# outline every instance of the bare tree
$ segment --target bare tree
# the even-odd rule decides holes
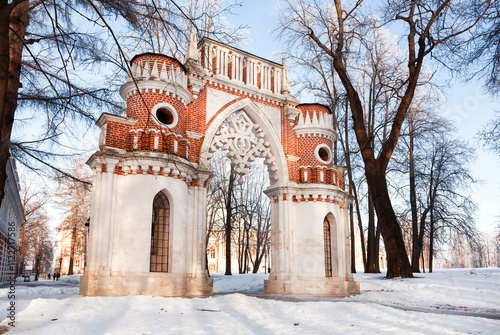
[[[50,231],[48,227],[49,218],[46,212],[46,207],[49,201],[49,197],[47,193],[41,190],[31,181],[22,181],[21,198],[26,219],[20,227],[19,242],[20,249],[19,252],[19,259],[18,274],[22,275],[25,268],[28,264],[35,266],[36,262],[36,257],[39,256],[39,261],[41,268],[50,268],[50,264],[52,260],[52,254],[53,244],[51,240]]]
[[[421,224],[419,240],[420,250],[422,250],[423,229],[422,225],[428,224],[429,244],[429,271],[432,272],[434,251],[437,238],[446,239],[450,236],[450,232],[458,232],[470,241],[474,240],[476,236],[474,221],[475,204],[470,199],[470,189],[475,180],[470,174],[469,165],[474,158],[474,150],[463,141],[440,134],[435,137],[425,158],[426,163],[423,170],[419,171],[423,193],[419,194],[422,207],[420,220]]]
[[[270,216],[270,200],[263,192],[269,184],[268,173],[261,160],[257,160],[248,170],[246,175],[236,182],[237,175],[229,159],[225,157],[226,152],[218,150],[212,154],[211,167],[214,176],[209,185],[208,190],[207,225],[207,245],[211,236],[217,240],[223,239],[225,248],[226,275],[231,275],[231,259],[232,253],[236,253],[239,273],[247,273],[252,263],[253,272],[257,272],[264,257],[269,253],[271,221]]]
[[[494,252],[493,250],[496,266],[499,267],[500,267],[500,223],[496,228],[494,234],[494,242],[492,248],[493,246]]]
[[[479,137],[483,144],[492,151],[500,155],[500,111],[497,110],[495,119],[490,120],[486,126],[483,130],[479,132]]]
[[[119,35],[112,27],[129,25],[141,41],[151,40],[150,29],[153,24],[167,36],[157,35],[157,39],[168,40],[169,49],[183,50],[176,44],[187,39],[189,22],[208,22],[213,36],[232,36],[236,28],[229,32],[218,23],[218,17],[238,3],[226,5],[218,2],[202,2],[211,7],[211,13],[199,12],[198,1],[191,1],[193,12],[182,1],[135,0],[126,2],[114,0],[85,1],[69,0],[60,1],[46,0],[35,1],[15,0],[0,2],[0,166],[0,203],[3,198],[3,188],[6,176],[4,166],[9,155],[13,154],[19,162],[40,173],[52,168],[58,175],[69,176],[69,172],[58,167],[58,158],[72,156],[77,148],[81,149],[83,136],[96,119],[94,111],[118,113],[123,113],[124,109],[117,90],[130,70],[128,57],[124,45],[130,45],[133,41]],[[27,124],[36,128],[38,132],[18,131]]]
[[[434,112],[437,107],[434,102],[439,101],[439,96],[437,91],[430,89],[425,93],[419,92],[408,113],[406,124],[403,127],[399,149],[396,147],[396,152],[399,159],[395,160],[393,165],[399,166],[396,169],[404,174],[408,174],[408,193],[403,195],[404,200],[409,201],[408,206],[410,210],[411,222],[411,243],[410,247],[412,272],[420,272],[419,261],[423,246],[423,238],[425,231],[425,222],[419,221],[419,207],[417,194],[418,188],[423,186],[416,184],[427,182],[418,177],[419,172],[426,167],[427,162],[424,158],[425,153],[429,149],[427,144],[432,142],[436,138],[437,134],[451,131],[451,129],[446,121],[436,116]]]
[[[69,242],[69,253],[61,249],[61,257],[69,257],[68,275],[74,274],[75,256],[79,256],[83,260],[85,259],[87,230],[86,223],[89,218],[90,212],[90,186],[91,174],[85,163],[82,159],[75,159],[71,173],[79,180],[88,182],[86,183],[77,181],[72,178],[64,178],[59,180],[59,188],[55,195],[59,198],[56,201],[64,211],[64,217],[58,227],[61,248]]]
[[[245,35],[244,26],[234,26],[226,19],[225,15],[232,12],[233,8],[241,5],[241,1],[198,0],[174,1],[158,0],[140,0],[144,5],[141,9],[141,20],[137,22],[139,29],[131,27],[130,31],[124,34],[120,39],[126,53],[132,56],[136,53],[138,49],[152,52],[171,55],[182,61],[185,61],[187,43],[191,25],[195,26],[198,40],[207,37],[218,40],[227,44],[236,44],[242,41]]]
[[[472,1],[468,3],[470,10],[474,10],[482,14],[483,18],[478,23],[473,32],[466,36],[467,42],[465,46],[462,40],[454,40],[447,44],[447,48],[442,52],[446,54],[446,66],[458,69],[461,74],[468,80],[479,77],[485,79],[485,87],[490,94],[497,95],[500,93],[500,1],[496,0],[490,0],[488,1]]]
[[[361,18],[362,0],[345,5],[341,0],[335,0],[332,4],[319,1],[286,1],[287,7],[280,22],[281,32],[288,37],[287,44],[292,48],[313,43],[320,47],[324,53],[333,59],[333,66],[346,92],[355,133],[365,167],[365,174],[377,215],[388,258],[388,266],[387,277],[413,277],[401,232],[388,190],[386,176],[387,167],[397,144],[402,126],[419,82],[424,60],[437,47],[472,29],[481,18],[488,5],[479,11],[470,9],[468,2],[434,1],[387,1],[383,11],[385,17],[392,21],[396,20],[405,25],[407,70],[405,79],[398,89],[399,99],[392,109],[387,136],[378,149],[370,146],[370,138],[365,117],[366,113],[358,90],[351,75],[352,69],[347,61],[350,57],[354,57],[358,50],[348,48],[353,40],[363,40],[363,22]],[[461,11],[456,10],[457,5]]]
[[[92,1],[57,1],[44,0],[38,1],[16,0],[0,2],[0,140],[0,165],[5,166],[6,160],[11,152],[22,164],[30,160],[29,166],[33,167],[38,164],[56,168],[53,161],[48,161],[45,156],[52,152],[50,146],[58,143],[58,139],[70,119],[89,125],[93,124],[94,118],[89,105],[115,110],[119,107],[112,98],[114,96],[108,88],[114,85],[98,87],[96,77],[86,83],[78,71],[89,71],[102,60],[110,57],[104,57],[104,41],[96,32],[98,25],[76,25],[75,21],[94,23],[97,16]],[[130,22],[135,22],[136,2],[98,1],[100,14],[115,14],[125,18]],[[25,132],[18,138],[12,138],[14,120],[19,123],[21,119],[36,119],[38,132]],[[3,198],[3,189],[5,178],[5,171],[3,166],[0,170],[0,202]],[[24,110],[26,114],[19,114],[19,109]],[[37,111],[31,115],[32,108]]]
[[[240,222],[243,223],[243,229],[237,232],[239,243],[238,247],[239,253],[239,267],[240,273],[247,273],[251,263],[253,268],[252,272],[255,273],[258,271],[263,258],[268,252],[270,237],[271,220],[270,215],[270,199],[264,194],[264,190],[269,186],[269,178],[267,170],[262,162],[259,158],[250,168],[241,186],[237,191],[237,198],[239,202],[239,212]]]
[[[238,202],[236,196],[236,189],[239,185],[235,181],[237,176],[234,170],[234,166],[225,156],[225,152],[217,151],[212,154],[211,165],[211,170],[215,174],[209,185],[208,190],[209,203],[210,205],[207,209],[208,223],[207,242],[211,235],[215,234],[221,231],[224,233],[226,266],[225,275],[231,275],[231,240],[234,222],[236,219]]]

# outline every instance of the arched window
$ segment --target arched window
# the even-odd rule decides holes
[[[332,271],[331,252],[331,241],[330,230],[330,226],[329,222],[327,218],[325,218],[324,221],[324,241],[325,263],[325,276],[328,277],[332,277]]]
[[[168,261],[169,239],[169,228],[170,206],[167,198],[163,192],[159,192],[155,197],[153,203],[152,223],[151,240],[150,263],[150,272],[168,272]]]

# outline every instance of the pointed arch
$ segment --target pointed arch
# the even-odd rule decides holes
[[[151,235],[150,260],[150,272],[168,272],[169,268],[169,254],[170,222],[170,203],[165,193],[161,191],[156,194],[153,200],[152,212]]]
[[[265,114],[253,101],[248,98],[244,98],[222,109],[210,124],[205,134],[204,140],[200,152],[200,166],[208,166],[209,154],[210,148],[217,131],[224,121],[233,113],[237,111],[243,110],[249,118],[263,130],[265,136],[265,140],[269,142],[272,155],[275,159],[277,171],[276,172],[278,177],[276,181],[280,183],[286,183],[289,181],[288,170],[286,159],[282,146],[280,138],[272,124]]]

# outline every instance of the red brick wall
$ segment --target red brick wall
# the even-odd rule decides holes
[[[273,100],[258,96],[242,90],[232,88],[207,80],[204,88],[198,95],[197,99],[186,107],[178,97],[172,94],[150,89],[141,91],[143,97],[137,92],[130,93],[127,99],[127,117],[137,122],[133,125],[112,121],[107,121],[106,145],[127,150],[134,150],[134,136],[138,137],[137,150],[173,152],[175,140],[177,141],[178,155],[185,157],[187,148],[189,148],[189,160],[193,162],[199,162],[199,154],[204,138],[187,138],[187,131],[204,134],[215,118],[227,108],[236,102],[246,98],[281,110],[281,133],[282,145],[285,155],[300,157],[299,162],[293,159],[287,160],[287,167],[289,171],[289,179],[293,181],[320,182],[320,174],[317,166],[323,167],[323,183],[335,183],[343,187],[344,181],[343,171],[336,168],[332,163],[324,164],[315,157],[315,149],[320,143],[332,148],[332,140],[326,136],[310,135],[297,137],[293,129],[297,121],[291,125],[285,113],[285,106]],[[235,99],[223,107],[206,123],[207,91],[208,87],[235,95]],[[159,124],[150,114],[154,106],[166,102],[176,109],[178,117],[178,123],[174,128],[170,129]],[[182,65],[175,60],[164,56],[152,54],[145,54],[134,58],[133,62],[143,62],[147,59],[152,67],[156,60],[159,64],[166,61],[169,69],[171,64],[184,71]],[[320,105],[299,105],[298,107],[302,114],[311,117],[312,113],[329,113],[329,109]],[[154,137],[159,136],[159,149],[154,149]],[[305,171],[307,171],[308,179],[304,180]],[[115,169],[115,173],[125,173],[120,170]],[[257,77],[260,86],[260,72]],[[242,71],[246,77],[246,67]],[[156,132],[163,129],[163,133]]]

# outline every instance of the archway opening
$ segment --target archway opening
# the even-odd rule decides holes
[[[245,112],[237,111],[229,116],[220,126],[213,140],[209,162],[213,177],[208,187],[207,208],[207,268],[214,279],[214,292],[225,292],[238,290],[263,291],[263,283],[271,267],[270,249],[271,245],[271,212],[270,199],[264,192],[270,185],[277,169],[269,145],[260,127],[253,123]],[[229,285],[219,287],[219,279],[225,283],[229,281],[221,277],[231,274],[254,274],[245,278],[231,279],[237,287]]]
[[[226,157],[224,152],[220,150],[213,154],[211,161],[211,170],[214,175],[208,187],[207,208],[207,267],[215,282],[214,286],[215,292],[224,292],[237,290],[256,290],[257,285],[259,292],[263,290],[262,281],[266,279],[271,265],[270,251],[271,243],[271,224],[270,199],[263,192],[269,185],[268,173],[261,157],[255,160],[244,176],[238,176],[230,158]],[[230,283],[220,277],[227,274],[235,275],[254,274],[254,278],[237,278],[235,283]],[[225,281],[220,284],[218,280]],[[231,255],[228,260],[227,254]]]

